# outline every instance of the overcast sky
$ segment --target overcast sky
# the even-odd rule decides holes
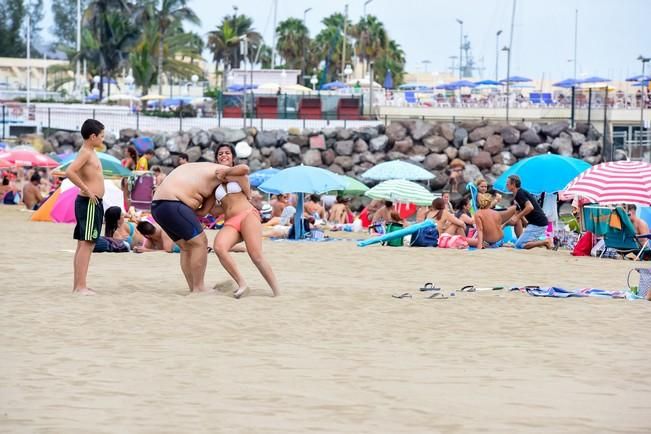
[[[512,75],[523,75],[534,79],[549,78],[560,80],[573,75],[575,9],[578,10],[578,75],[598,75],[618,80],[641,73],[641,63],[635,59],[641,54],[651,57],[651,0],[518,0],[516,7],[512,57]],[[460,26],[455,19],[464,20],[463,30],[470,40],[475,61],[485,67],[480,78],[495,78],[496,32],[501,29],[500,48],[509,43],[512,0],[373,0],[367,7],[367,13],[375,15],[384,23],[391,37],[401,45],[407,55],[407,71],[423,71],[425,59],[431,62],[427,67],[429,71],[445,71],[451,64],[450,56],[458,55]],[[239,12],[253,17],[255,30],[262,33],[267,43],[271,44],[273,23],[272,0],[241,0],[237,1],[203,0],[189,0],[189,4],[201,19],[203,23],[197,31],[203,35],[215,28],[225,14],[232,14],[232,5],[237,4]],[[355,23],[363,13],[364,0],[278,0],[277,21],[291,16],[303,19],[304,9],[313,8],[307,15],[307,24],[313,36],[322,28],[321,19],[336,11],[344,12],[344,4],[349,3],[349,16]],[[48,30],[52,25],[49,0],[45,0],[47,12],[44,25],[44,38],[49,39]],[[506,52],[500,54],[499,74],[502,79],[506,72]]]

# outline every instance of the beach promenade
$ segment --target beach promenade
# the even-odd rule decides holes
[[[252,287],[251,297],[233,300],[227,277],[214,255],[209,258],[207,281],[221,289],[215,296],[188,296],[176,254],[95,254],[90,264],[89,284],[100,293],[95,297],[75,297],[70,293],[73,251],[71,225],[29,222],[29,212],[0,206],[2,233],[0,311],[0,433],[130,433],[301,432],[536,433],[647,433],[651,422],[651,380],[649,366],[650,303],[603,299],[547,299],[506,291],[459,293],[445,300],[427,299],[418,289],[424,282],[435,282],[447,294],[464,286],[558,285],[567,288],[623,289],[632,262],[571,257],[568,252],[496,250],[469,251],[378,247],[358,248],[351,240],[316,243],[264,242],[265,251],[281,283],[282,297],[273,298],[246,254],[235,258]],[[390,295],[410,292],[414,298],[396,299]]]

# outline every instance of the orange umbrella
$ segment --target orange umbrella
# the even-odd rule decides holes
[[[54,222],[50,214],[52,209],[56,203],[60,194],[61,188],[57,188],[54,192],[41,206],[38,210],[33,213],[31,217],[31,221]]]

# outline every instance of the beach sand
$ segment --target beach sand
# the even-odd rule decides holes
[[[264,241],[265,251],[282,285],[282,296],[274,299],[245,253],[235,257],[253,288],[251,295],[240,300],[233,299],[228,278],[213,254],[209,259],[207,281],[225,290],[211,296],[188,296],[176,254],[96,254],[91,259],[89,284],[100,292],[95,298],[71,295],[73,249],[72,225],[28,222],[29,212],[0,206],[0,349],[0,433],[194,433],[299,432],[556,433],[649,432],[651,425],[651,386],[650,363],[651,303],[603,299],[544,299],[507,291],[460,293],[446,300],[426,299],[418,289],[425,282],[436,282],[447,294],[467,284],[482,286],[548,285],[623,289],[632,262],[571,257],[568,252],[492,250],[474,252],[373,246],[359,249],[352,241],[301,243]],[[411,291],[412,299],[393,299],[391,295]]]

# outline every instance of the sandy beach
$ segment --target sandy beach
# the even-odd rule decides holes
[[[353,241],[302,243],[264,241],[264,249],[281,282],[282,296],[274,299],[245,253],[235,256],[253,289],[250,297],[234,300],[228,278],[214,255],[209,258],[207,283],[219,285],[220,291],[212,296],[188,296],[176,254],[97,254],[91,259],[89,284],[100,293],[95,298],[71,295],[73,250],[72,225],[28,222],[29,212],[0,206],[0,279],[0,431],[8,433],[193,433],[303,432],[552,433],[648,433],[651,426],[651,389],[649,335],[651,331],[651,303],[603,299],[545,299],[507,291],[460,293],[446,300],[426,299],[418,289],[425,282],[436,282],[447,294],[466,285],[490,286],[545,285],[623,289],[632,262],[571,257],[568,252],[496,250],[473,251],[378,247],[357,248]],[[412,299],[394,299],[390,295],[411,292]]]

